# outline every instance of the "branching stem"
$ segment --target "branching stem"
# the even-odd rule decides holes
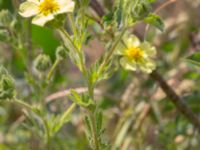
[[[151,73],[150,77],[159,83],[160,86],[163,90],[169,99],[174,103],[176,107],[191,123],[199,129],[200,129],[200,119],[187,105],[181,97],[176,94],[176,93],[167,83],[157,71],[156,70]],[[91,0],[90,6],[92,7],[94,11],[96,11],[99,16],[101,17],[105,15],[105,14],[102,7],[99,7],[97,12],[96,5],[100,6],[96,0]],[[156,10],[157,13],[159,11],[170,4],[174,2],[176,2],[176,0],[168,0],[170,1],[163,4],[163,5]],[[100,8],[100,12],[99,10]]]

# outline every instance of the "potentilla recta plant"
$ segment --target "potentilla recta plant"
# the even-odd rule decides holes
[[[61,40],[60,45],[56,50],[55,56],[56,58],[54,63],[47,54],[42,54],[38,55],[33,62],[33,71],[41,81],[39,85],[37,83],[34,85],[40,94],[38,94],[39,101],[35,104],[30,104],[24,100],[20,100],[20,93],[16,93],[16,89],[14,87],[14,81],[5,68],[1,67],[0,70],[0,99],[19,104],[19,105],[25,109],[25,116],[32,121],[32,126],[36,126],[40,130],[39,134],[45,143],[45,149],[53,149],[51,143],[54,136],[63,126],[65,123],[70,122],[71,116],[76,107],[80,107],[85,116],[86,137],[88,138],[88,144],[92,149],[97,150],[110,149],[111,147],[109,139],[104,138],[103,134],[105,130],[102,121],[104,116],[100,109],[94,93],[95,89],[101,81],[109,79],[119,67],[129,71],[132,73],[150,74],[156,67],[156,49],[153,44],[145,40],[140,39],[132,32],[135,26],[142,21],[156,27],[160,30],[163,30],[163,24],[161,19],[155,14],[151,13],[151,6],[152,0],[115,0],[113,9],[104,14],[102,18],[100,18],[89,8],[92,1],[86,0],[28,0],[20,4],[18,14],[24,19],[30,19],[32,24],[39,26],[42,28],[48,28],[56,32]],[[87,89],[82,94],[74,89],[70,89],[69,99],[72,100],[72,104],[63,113],[56,115],[57,116],[49,114],[44,98],[43,92],[50,86],[55,75],[55,71],[58,65],[62,63],[66,59],[70,59],[82,74]],[[91,36],[97,36],[90,32],[89,28],[94,28],[92,27],[100,29],[99,35],[106,38],[101,42],[104,43],[104,52],[100,58],[96,60],[94,64],[87,65],[87,60],[82,47],[87,43]],[[31,76],[27,76],[30,82],[34,80]]]

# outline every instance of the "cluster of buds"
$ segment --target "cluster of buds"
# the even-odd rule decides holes
[[[0,66],[0,100],[11,99],[14,97],[15,93],[15,86],[13,78],[9,75],[7,71],[4,67]]]

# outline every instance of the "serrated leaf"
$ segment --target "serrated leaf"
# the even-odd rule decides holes
[[[103,17],[103,22],[107,24],[111,23],[113,19],[114,15],[114,14],[115,13],[111,12],[109,13],[104,16]]]
[[[72,104],[62,115],[60,119],[60,121],[61,125],[69,121],[70,119],[71,114],[76,105],[77,104]]]
[[[72,100],[77,104],[83,107],[89,108],[88,107],[92,105],[93,105],[93,101],[87,96],[83,93],[82,95],[79,95],[76,91],[72,89],[70,92],[71,92],[71,96],[69,96],[71,99]]]
[[[144,22],[154,26],[160,30],[160,31],[164,31],[164,24],[161,18],[158,16],[154,14],[149,14],[148,17],[147,16],[144,20]]]
[[[100,137],[102,126],[102,120],[103,116],[102,118],[102,113],[100,112],[96,114],[97,122],[97,131]]]
[[[200,66],[200,52],[197,52],[188,57],[187,58],[188,61],[198,66]]]
[[[92,132],[91,121],[88,116],[86,116],[84,122],[85,120],[86,127],[86,131],[89,137],[90,137]]]

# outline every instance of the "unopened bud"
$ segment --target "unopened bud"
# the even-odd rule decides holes
[[[9,75],[7,71],[4,67],[0,66],[0,100],[5,99],[10,99],[14,97],[15,92],[15,88],[14,79]]]
[[[49,56],[44,54],[40,54],[39,57],[38,55],[34,61],[34,67],[37,71],[43,73],[41,72],[45,72],[50,68],[51,64],[51,60]]]
[[[14,19],[13,18],[11,13],[7,10],[1,10],[0,13],[0,25],[3,26],[10,26]]]
[[[5,75],[9,74],[8,73],[6,69],[2,66],[0,66],[0,79]]]
[[[64,48],[63,46],[59,46],[56,50],[56,59],[60,59],[61,60],[66,58],[67,52]]]
[[[141,19],[139,20],[143,19],[148,16],[150,12],[150,8],[149,5],[145,4],[147,3],[141,2],[142,3],[138,4],[133,13],[133,16],[137,19]]]

